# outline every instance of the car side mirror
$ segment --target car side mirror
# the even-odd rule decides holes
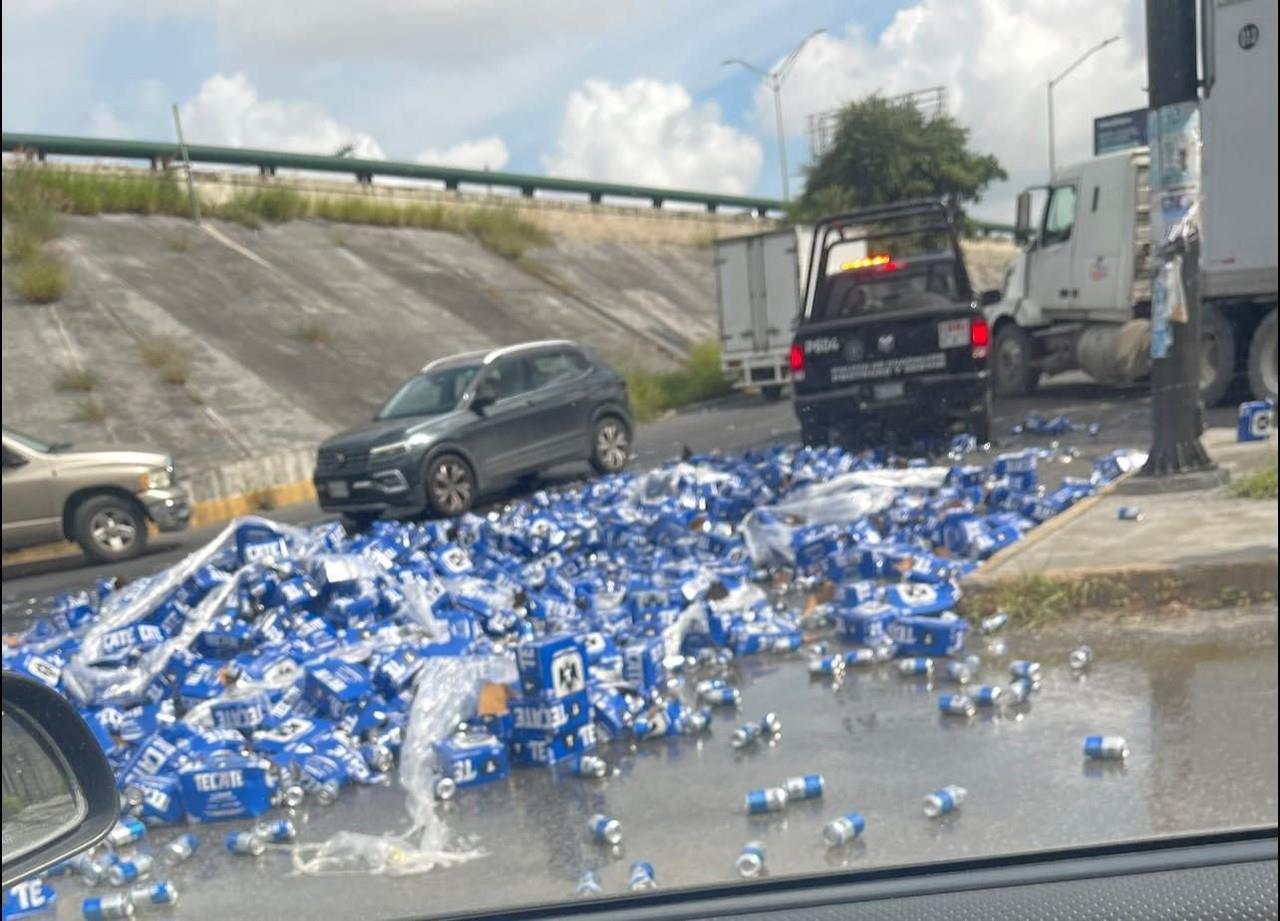
[[[6,888],[39,874],[101,841],[118,821],[120,804],[112,769],[94,735],[73,705],[47,685],[7,670],[2,678],[3,798],[3,840],[2,885]]]
[[[479,384],[470,402],[470,408],[478,414],[482,415],[485,408],[496,402],[497,398],[496,389],[492,383],[487,381]]]
[[[1002,298],[1002,292],[998,289],[991,289],[982,292],[979,297],[979,304],[983,307],[991,306],[999,302]]]
[[[1020,244],[1029,242],[1033,235],[1031,221],[1031,191],[1023,191],[1017,196],[1016,203],[1015,236],[1015,241]]]

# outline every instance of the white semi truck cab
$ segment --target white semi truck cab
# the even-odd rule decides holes
[[[1148,150],[1140,147],[1099,157],[1059,170],[1047,185],[1026,190],[1019,196],[1016,225],[1022,248],[1007,274],[999,302],[985,309],[993,334],[991,369],[995,392],[1006,395],[1027,393],[1043,375],[1078,368],[1105,383],[1137,382],[1149,374],[1151,276],[1153,265],[1149,213]],[[1276,2],[1245,0],[1232,4],[1205,5],[1201,202],[1202,396],[1209,406],[1222,400],[1236,381],[1244,377],[1256,399],[1277,398],[1277,129],[1276,48],[1280,33]],[[1033,216],[1031,204],[1034,193],[1044,202]]]

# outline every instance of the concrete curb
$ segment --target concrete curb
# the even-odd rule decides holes
[[[988,614],[1000,607],[1002,599],[1015,598],[1024,591],[1034,590],[1044,594],[1059,594],[1082,610],[1149,609],[1178,604],[1195,607],[1221,607],[1275,600],[1280,572],[1277,557],[1191,564],[1146,564],[1050,570],[1028,576],[1024,575],[999,579],[971,579],[964,582],[964,596],[959,606],[963,613],[975,616]]]
[[[310,502],[317,499],[313,484],[310,480],[300,480],[259,490],[199,501],[193,504],[190,528],[222,523],[244,515],[253,514],[273,508]],[[77,556],[82,552],[76,543],[64,541],[4,552],[1,565],[5,566],[53,560]],[[159,533],[151,526],[152,535]]]

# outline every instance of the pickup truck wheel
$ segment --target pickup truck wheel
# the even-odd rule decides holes
[[[1277,397],[1277,311],[1273,308],[1255,330],[1249,349],[1248,369],[1250,386],[1253,397],[1257,400],[1269,399],[1274,401]]]
[[[146,515],[136,501],[109,494],[90,497],[78,506],[73,517],[73,538],[82,548],[88,557],[97,562],[107,563],[123,561],[138,556],[146,546],[148,535]]]
[[[997,394],[1003,396],[1019,396],[1030,393],[1036,386],[1042,373],[1032,365],[1034,354],[1034,343],[1032,337],[1025,330],[1008,321],[998,329],[994,340],[991,359],[991,372],[994,388]]]
[[[1201,334],[1200,382],[1200,395],[1205,407],[1216,406],[1223,400],[1234,378],[1236,344],[1234,329],[1220,310],[1211,306],[1204,310]]]

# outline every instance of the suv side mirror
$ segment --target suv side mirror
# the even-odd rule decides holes
[[[49,686],[11,671],[2,673],[3,796],[3,845],[2,884],[5,888],[32,877],[101,841],[118,821],[120,803],[112,770],[95,736],[72,705]]]
[[[496,388],[491,380],[484,380],[479,383],[471,399],[470,408],[478,414],[483,414],[483,410],[497,401],[497,393]]]
[[[1032,237],[1031,210],[1031,192],[1027,190],[1018,194],[1016,201],[1015,241],[1020,244],[1028,242]]]
[[[993,305],[999,302],[1002,298],[1002,292],[998,289],[989,289],[981,293],[979,299],[980,306],[985,307]]]

